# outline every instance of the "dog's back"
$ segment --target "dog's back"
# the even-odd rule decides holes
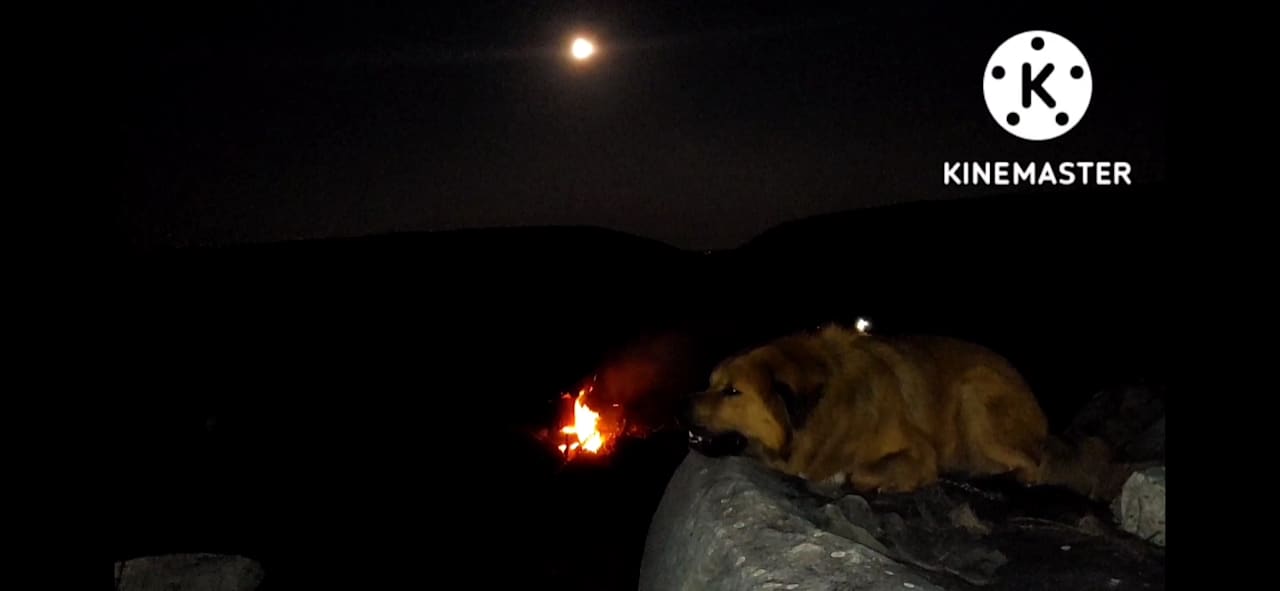
[[[927,474],[985,475],[1010,473],[1027,482],[1039,481],[1041,458],[1048,432],[1048,422],[1025,380],[1006,358],[981,345],[950,337],[913,335],[885,338],[839,327],[829,327],[814,336],[828,356],[827,378],[837,399],[846,399],[844,411],[853,416],[864,414],[859,406],[873,401],[862,393],[874,388],[877,421],[901,422],[901,426],[877,428],[887,434],[862,444],[882,447],[890,454],[892,446],[883,438],[916,442],[909,445],[928,447],[915,453],[924,459],[914,463],[926,473],[918,476],[922,482],[934,478]]]

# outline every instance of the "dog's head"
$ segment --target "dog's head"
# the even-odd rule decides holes
[[[725,360],[712,371],[708,389],[692,396],[686,409],[686,419],[690,426],[690,443],[696,449],[709,455],[739,454],[750,449],[757,453],[785,457],[795,430],[801,428],[814,401],[813,393],[820,380],[812,364],[787,354],[775,346],[768,346]]]

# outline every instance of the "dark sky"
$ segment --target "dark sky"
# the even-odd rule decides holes
[[[344,7],[316,2],[188,2],[124,8],[120,127],[126,182],[120,222],[129,242],[146,245],[212,244],[506,225],[590,224],[630,232],[688,248],[728,248],[788,219],[904,200],[949,198],[993,191],[942,186],[942,165],[951,160],[1122,160],[1132,162],[1135,183],[1164,180],[1166,15],[1104,3],[1031,6],[1010,3],[866,4],[836,10],[786,2],[697,2],[461,2],[452,7],[426,2],[353,2]],[[1052,30],[1073,40],[1090,60],[1095,88],[1090,110],[1075,130],[1050,143],[1031,143],[1009,136],[992,121],[982,98],[981,77],[990,53],[1008,36],[1033,28]],[[574,67],[565,57],[571,33],[589,30],[604,50],[588,69]]]

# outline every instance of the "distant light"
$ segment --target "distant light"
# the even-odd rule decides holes
[[[582,38],[578,38],[573,42],[571,51],[574,58],[578,60],[585,60],[595,53],[595,48],[593,43],[586,39]]]
[[[869,321],[863,318],[859,318],[856,322],[856,327],[857,331],[864,334],[868,333],[869,329],[871,325]]]

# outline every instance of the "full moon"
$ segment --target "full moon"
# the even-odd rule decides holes
[[[578,60],[584,60],[590,57],[595,51],[595,47],[589,40],[582,38],[576,38],[572,45],[571,52],[574,58]]]

